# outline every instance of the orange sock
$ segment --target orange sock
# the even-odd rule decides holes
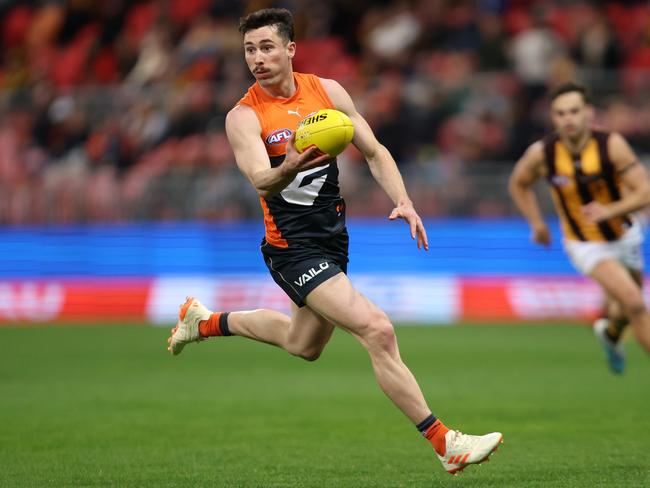
[[[220,326],[220,321],[221,313],[213,313],[208,320],[204,320],[199,322],[199,332],[201,337],[206,337],[219,336],[223,335]]]
[[[444,456],[446,449],[446,442],[445,435],[449,430],[440,420],[436,420],[423,434],[431,443],[434,449],[439,456]]]

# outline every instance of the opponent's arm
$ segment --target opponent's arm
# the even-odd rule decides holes
[[[295,177],[298,172],[322,165],[329,159],[329,155],[318,155],[316,146],[312,146],[300,154],[295,150],[293,133],[287,144],[285,160],[279,166],[272,168],[264,145],[261,138],[261,128],[256,115],[250,107],[243,105],[239,105],[232,109],[226,116],[226,133],[240,171],[246,176],[261,196],[266,198],[282,191]]]
[[[389,152],[376,138],[367,122],[357,111],[351,98],[345,89],[336,80],[320,79],[323,85],[336,109],[348,115],[354,126],[354,137],[352,143],[361,151],[369,166],[372,175],[396,206],[389,216],[390,221],[402,217],[409,225],[412,239],[417,239],[418,249],[422,247],[427,251],[429,247],[427,236],[421,219],[415,210],[406,190],[402,177],[393,158]]]
[[[545,222],[536,197],[532,187],[541,175],[544,162],[544,153],[542,141],[537,141],[529,147],[516,164],[509,179],[508,190],[513,201],[528,223],[532,232],[531,238],[534,242],[545,245],[549,245],[551,241],[550,230]]]
[[[623,136],[617,133],[612,133],[608,140],[608,153],[611,161],[619,175],[626,190],[620,200],[605,204],[601,204],[597,202],[592,202],[582,207],[583,214],[592,222],[598,222],[634,212],[650,204],[650,179],[645,168],[639,161],[633,150]]]

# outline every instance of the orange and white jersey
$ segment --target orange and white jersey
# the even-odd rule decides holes
[[[289,247],[294,242],[307,239],[332,237],[345,229],[344,202],[340,195],[337,162],[335,158],[321,166],[300,172],[295,178],[282,192],[269,198],[259,197],[263,209],[267,243],[277,247]],[[297,92],[290,98],[276,98],[266,94],[257,81],[237,104],[250,106],[256,113],[262,130],[261,135],[272,167],[276,167],[282,163],[286,154],[286,143],[300,121],[309,114],[323,108],[335,108],[317,76],[293,72]]]

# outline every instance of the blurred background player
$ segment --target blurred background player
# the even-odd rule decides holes
[[[336,160],[316,152],[313,146],[300,154],[295,150],[293,132],[302,118],[322,108],[336,108],[349,116],[355,127],[353,143],[364,156],[374,177],[395,205],[388,219],[404,219],[417,246],[429,250],[424,227],[409,198],[395,162],[387,149],[378,142],[366,121],[357,111],[347,91],[336,81],[293,72],[292,59],[296,53],[291,12],[284,9],[264,9],[250,14],[241,20],[246,62],[257,81],[226,117],[226,130],[238,167],[259,193],[267,232],[261,247],[267,267],[276,282],[293,301],[291,316],[267,309],[213,314],[192,296],[181,306],[179,321],[168,340],[171,353],[179,354],[185,345],[212,336],[236,335],[275,345],[312,362],[319,357],[336,326],[350,333],[368,350],[378,383],[384,392],[431,443],[445,469],[453,474],[470,464],[481,463],[497,448],[503,437],[497,432],[481,436],[466,435],[449,429],[432,414],[413,375],[401,360],[393,326],[386,314],[353,287],[346,275],[348,258],[348,237],[345,225],[345,203],[340,195]],[[288,127],[291,137],[277,138],[278,134],[285,134]]]
[[[509,191],[516,205],[527,220],[532,231],[532,240],[536,243],[548,246],[551,240],[550,231],[542,216],[532,185],[543,176],[550,185],[556,210],[561,220],[565,251],[577,270],[595,280],[602,288],[608,298],[607,317],[596,321],[593,326],[595,334],[603,345],[612,371],[621,374],[625,366],[625,356],[621,341],[622,332],[628,324],[632,324],[637,340],[650,354],[650,317],[641,291],[643,261],[641,251],[643,236],[639,223],[632,214],[650,204],[650,178],[625,139],[618,133],[601,132],[590,127],[591,111],[584,86],[573,83],[566,83],[556,88],[550,95],[550,113],[555,132],[531,145],[517,163],[510,178]]]

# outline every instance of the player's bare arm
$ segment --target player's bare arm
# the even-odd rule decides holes
[[[620,177],[626,191],[621,199],[605,205],[597,202],[592,202],[581,208],[584,214],[591,222],[598,222],[637,211],[650,204],[650,180],[647,170],[639,161],[636,155],[624,137],[617,133],[611,133],[608,142],[608,150],[610,159]]]
[[[544,151],[542,141],[537,141],[529,147],[516,164],[510,177],[508,187],[510,195],[517,207],[529,224],[532,233],[531,240],[536,243],[549,246],[551,240],[550,230],[545,222],[532,186],[543,175],[544,161]]]
[[[347,92],[337,81],[328,79],[320,79],[336,109],[345,113],[350,117],[355,129],[352,142],[360,151],[368,163],[372,175],[396,206],[388,218],[392,220],[400,218],[406,221],[410,228],[411,237],[417,240],[418,249],[422,248],[429,250],[428,239],[421,219],[415,210],[406,190],[402,177],[391,154],[376,138],[372,130],[366,121],[357,111],[351,98]]]
[[[315,146],[309,148],[300,154],[295,150],[293,134],[287,145],[287,151],[286,156],[282,164],[274,168],[271,167],[270,161],[261,138],[261,128],[256,115],[250,107],[239,105],[231,110],[226,116],[226,133],[240,171],[246,176],[261,196],[268,197],[281,192],[295,177],[298,172],[322,165],[330,158],[326,155],[318,155]]]

